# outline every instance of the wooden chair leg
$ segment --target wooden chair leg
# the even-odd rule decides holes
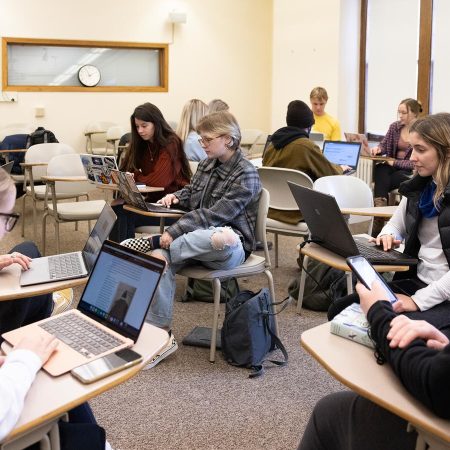
[[[33,199],[33,238],[34,242],[36,240],[37,228],[36,224],[37,218],[36,200],[33,197],[32,201]]]
[[[217,338],[218,324],[220,309],[220,303],[221,283],[219,278],[215,278],[213,281],[214,305],[214,313],[212,329],[211,335],[210,356],[210,362],[215,362],[216,342]]]
[[[46,255],[46,221],[48,214],[48,212],[45,212],[43,216],[42,223],[42,241],[43,255]]]
[[[27,195],[25,193],[22,198],[22,215],[21,232],[21,236],[24,237],[25,219],[25,203]]]
[[[55,217],[55,225],[56,243],[56,254],[59,254],[60,252],[60,244],[59,227],[59,222],[58,222]]]

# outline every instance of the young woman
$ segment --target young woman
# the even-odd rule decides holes
[[[227,103],[220,99],[214,99],[209,102],[208,107],[208,114],[221,111],[229,111],[229,106]]]
[[[404,252],[419,259],[418,265],[407,272],[398,272],[391,285],[400,300],[393,305],[394,312],[418,312],[411,315],[428,321],[439,327],[448,325],[450,319],[450,231],[450,113],[442,113],[420,118],[410,126],[409,140],[412,150],[410,159],[417,173],[412,179],[405,182],[399,188],[403,197],[395,213],[376,239],[376,243],[383,246],[385,251],[397,246],[404,240],[405,246]],[[328,314],[330,319],[345,306],[358,300],[357,295],[351,295],[338,300],[331,306]]]
[[[375,206],[386,206],[388,202],[388,197],[390,191],[398,188],[401,183],[409,178],[412,174],[413,162],[409,160],[412,150],[410,143],[409,131],[411,126],[417,119],[422,110],[421,104],[416,99],[408,98],[401,101],[398,107],[398,116],[399,120],[391,124],[384,139],[382,141],[379,146],[372,148],[371,152],[373,156],[380,155],[396,159],[393,161],[387,161],[383,163],[376,164],[374,171],[374,202]],[[373,236],[377,235],[384,223],[381,219],[374,222]]]
[[[184,105],[179,124],[177,128],[177,133],[184,145],[184,151],[188,160],[193,161],[200,161],[206,158],[206,154],[199,142],[199,136],[196,130],[197,125],[201,118],[205,116],[207,112],[207,105],[199,99],[192,99]]]
[[[154,104],[146,103],[136,108],[130,118],[132,134],[130,145],[120,169],[134,174],[135,181],[150,186],[164,188],[164,192],[149,193],[146,200],[153,203],[166,194],[174,192],[181,188],[188,183],[191,175],[188,162],[184,153],[180,139],[165,120],[160,110]],[[146,225],[159,225],[159,219],[126,212],[123,208],[123,201],[119,200],[112,206],[118,218],[110,235],[110,239],[119,242],[128,238],[134,237],[136,227]]]
[[[229,112],[217,112],[204,117],[199,123],[197,129],[200,135],[200,141],[207,155],[207,159],[201,161],[191,183],[179,191],[164,196],[159,202],[165,206],[176,205],[190,210],[161,235],[151,237],[145,240],[129,240],[122,244],[144,250],[154,250],[152,254],[163,258],[168,264],[151,305],[147,320],[154,325],[167,329],[171,326],[176,273],[186,265],[200,263],[207,267],[217,269],[230,269],[244,262],[253,250],[255,245],[255,228],[261,184],[256,169],[243,155],[239,147],[241,135],[236,119]],[[177,349],[177,345],[173,335],[167,347],[152,364],[152,366]],[[147,248],[142,247],[143,242],[147,244]]]

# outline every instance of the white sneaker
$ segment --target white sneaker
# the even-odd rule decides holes
[[[174,337],[173,334],[170,334],[169,340],[166,346],[161,350],[159,354],[155,355],[152,359],[143,369],[143,370],[147,370],[154,367],[171,354],[175,352],[178,348],[178,346],[177,342]]]

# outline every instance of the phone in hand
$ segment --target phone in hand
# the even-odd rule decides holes
[[[87,384],[97,381],[110,375],[137,364],[142,361],[142,356],[133,350],[127,348],[91,361],[83,365],[77,367],[71,370],[72,375],[80,381]]]
[[[357,278],[367,289],[371,290],[371,288],[373,281],[378,280],[383,287],[386,293],[387,297],[391,304],[395,303],[398,299],[393,292],[384,279],[374,268],[367,259],[360,255],[356,256],[346,258],[347,263],[352,270],[355,274]]]

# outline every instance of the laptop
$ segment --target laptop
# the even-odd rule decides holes
[[[83,166],[85,172],[89,182],[99,185],[108,185],[113,183],[111,179],[111,169],[117,169],[117,165],[115,157],[112,156],[87,154],[81,154],[80,156]]]
[[[287,181],[296,202],[304,219],[307,224],[311,234],[311,239],[319,243],[323,247],[343,257],[362,255],[373,264],[392,265],[404,265],[409,266],[418,264],[418,260],[410,256],[394,250],[386,252],[378,248],[366,238],[352,235],[334,197],[309,188]]]
[[[109,204],[106,203],[97,221],[90,234],[82,251],[67,253],[45,257],[33,258],[30,269],[25,271],[21,272],[20,282],[20,286],[25,286],[64,280],[83,277],[89,274],[94,264],[103,243],[107,238],[110,232],[113,227],[117,217]]]
[[[323,155],[332,163],[340,165],[348,165],[351,169],[344,172],[345,175],[349,175],[355,172],[358,165],[361,147],[362,143],[358,142],[334,141],[324,141],[323,150]]]
[[[5,164],[1,165],[1,167],[6,173],[11,174],[12,169],[14,164],[14,161],[11,161]]]
[[[102,247],[89,279],[82,294],[77,308],[3,334],[2,337],[11,345],[16,345],[23,336],[32,336],[52,334],[60,340],[57,350],[43,367],[50,375],[57,376],[63,374],[80,365],[124,348],[130,347],[137,341],[166,263],[161,260],[106,240]]]
[[[137,186],[132,175],[129,173],[116,170],[112,170],[111,174],[113,181],[118,187],[121,195],[127,204],[146,211],[156,213],[169,213],[184,214],[189,211],[180,208],[172,207],[168,208],[160,204],[156,203],[146,202],[144,197]]]
[[[371,146],[367,138],[364,134],[358,133],[344,132],[345,137],[347,142],[360,142],[361,144],[361,150],[360,155],[365,156],[371,156],[371,150],[370,152]],[[376,144],[372,145],[376,147]]]

